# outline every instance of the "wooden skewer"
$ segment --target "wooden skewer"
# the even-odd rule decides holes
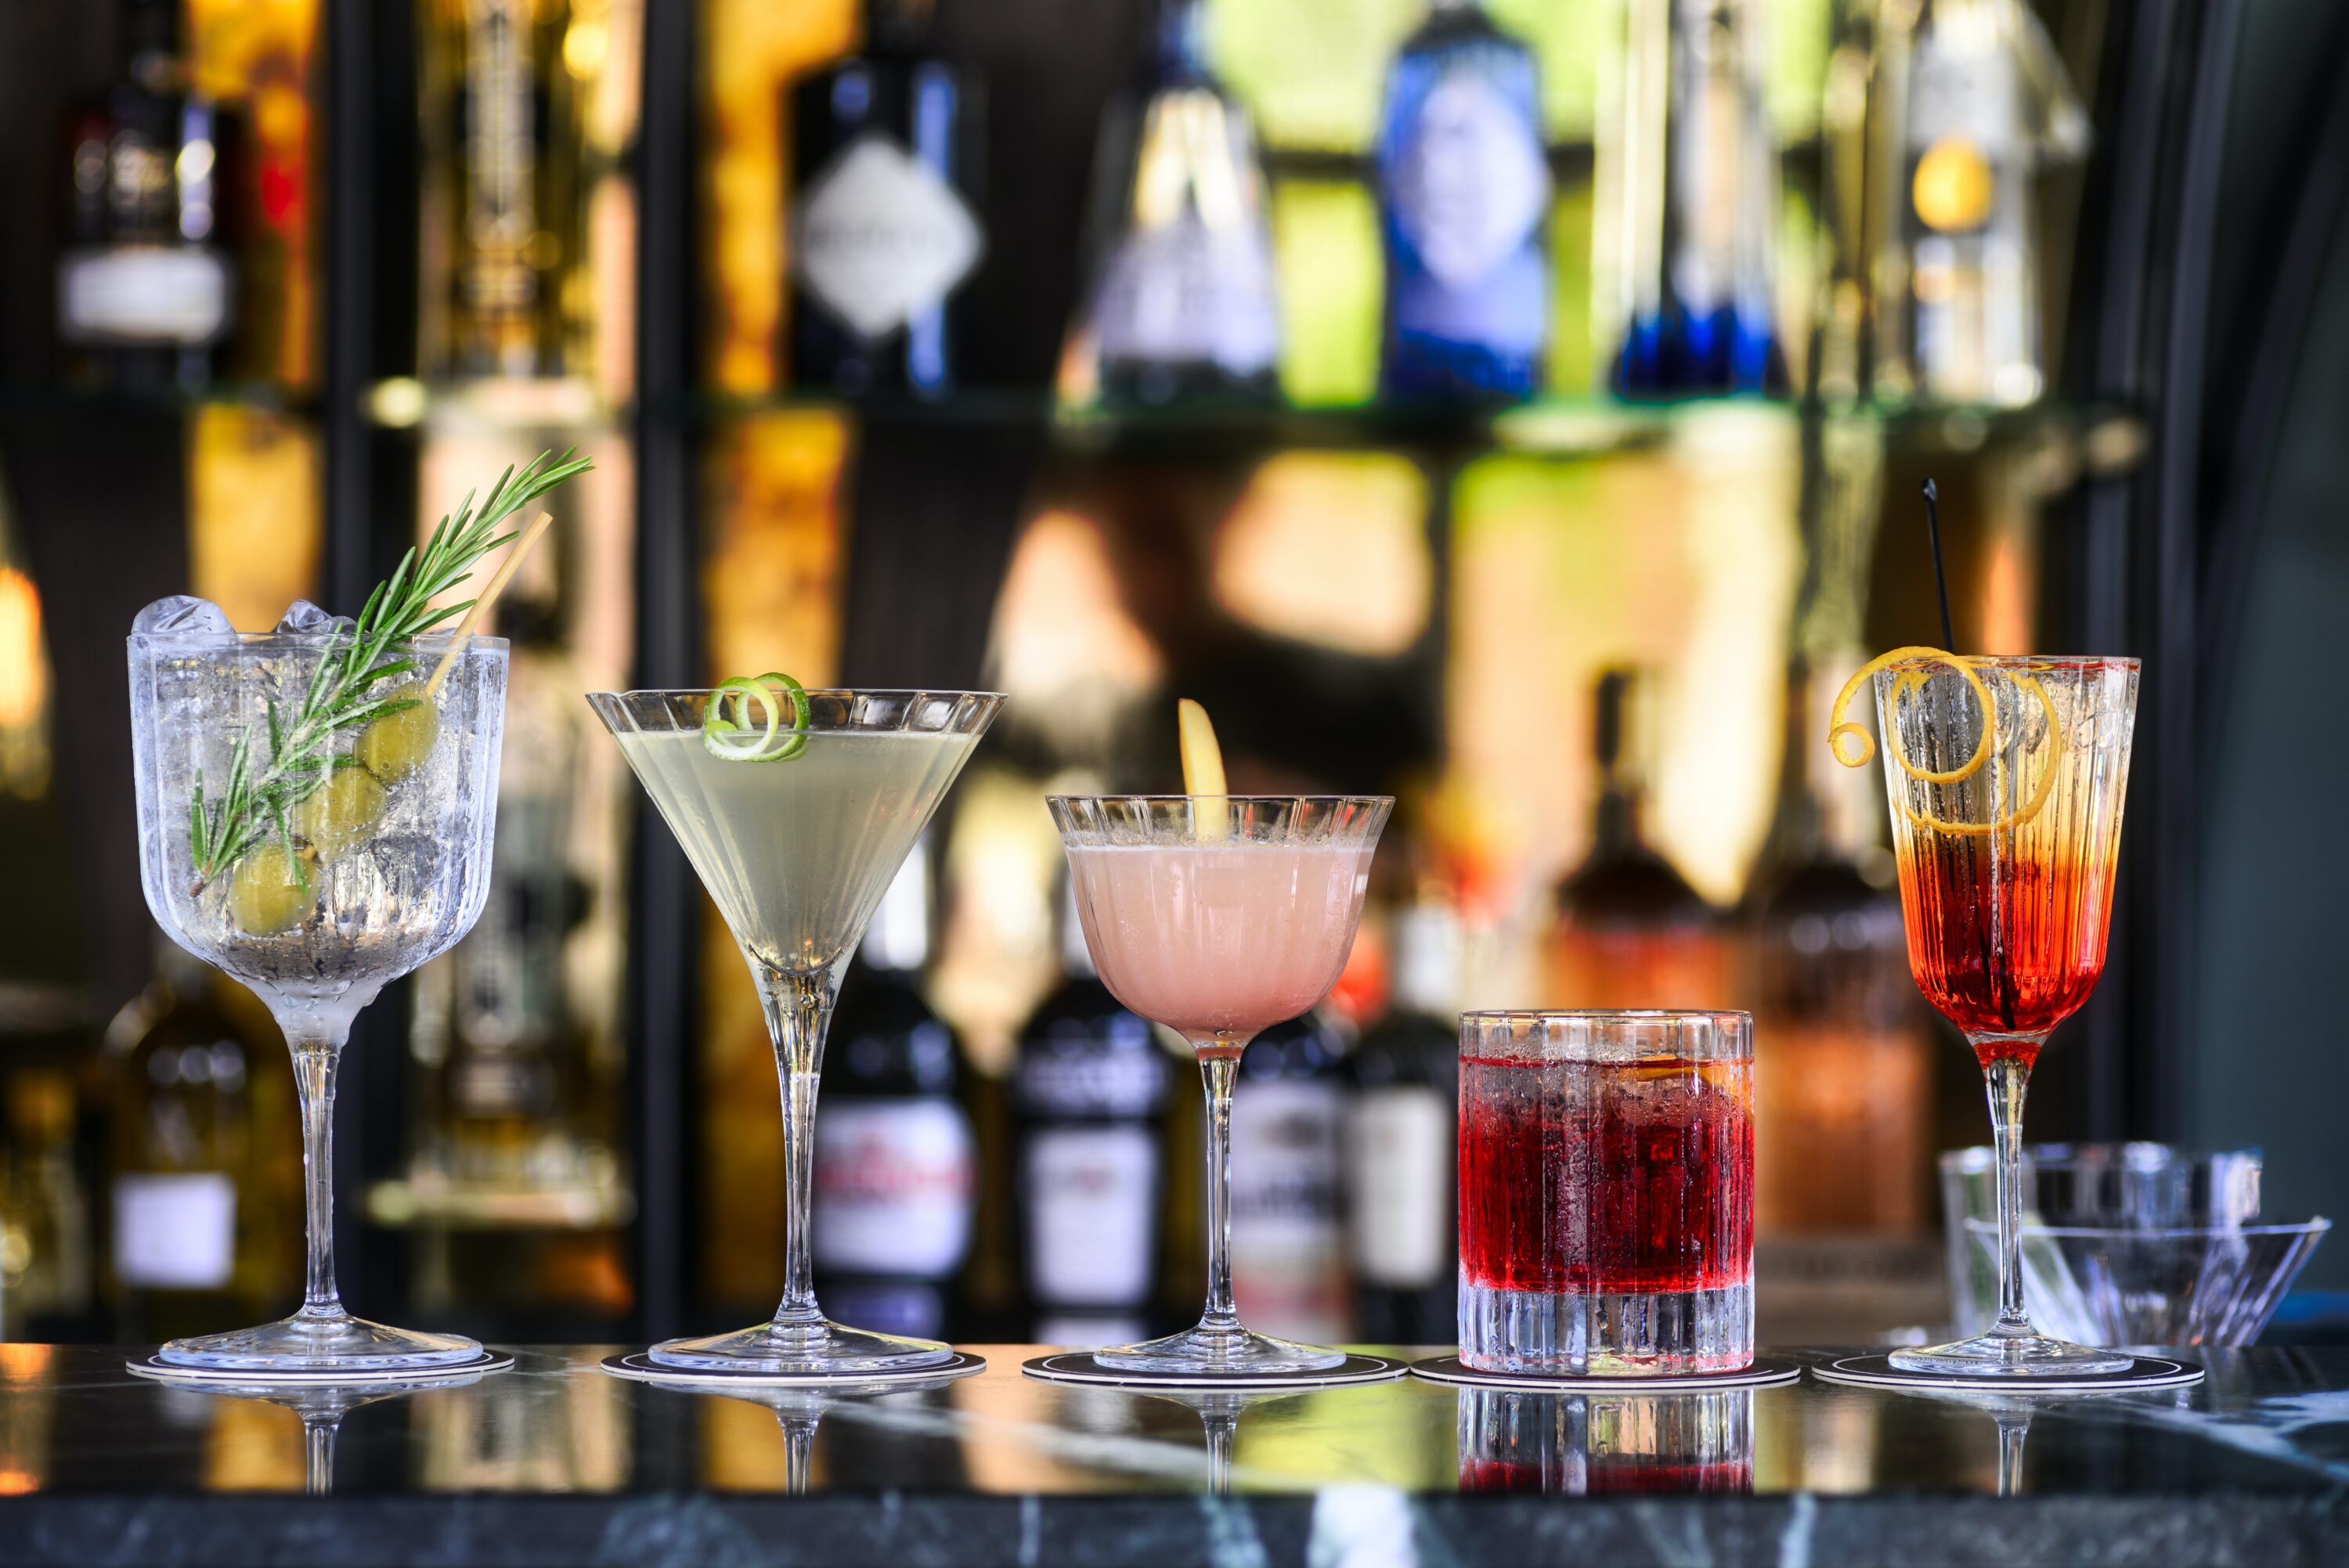
[[[504,589],[520,564],[552,521],[551,513],[542,510],[516,541],[494,575],[467,612],[453,635],[452,644],[443,655],[426,686],[424,698],[428,702],[433,698],[489,607]]]

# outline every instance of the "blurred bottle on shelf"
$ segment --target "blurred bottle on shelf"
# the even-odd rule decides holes
[[[1593,748],[1599,784],[1589,856],[1557,890],[1557,921],[1548,947],[1548,1004],[1558,1006],[1600,1008],[1720,1006],[1729,1000],[1729,949],[1718,913],[1670,862],[1643,841],[1640,826],[1650,735],[1642,676],[1632,668],[1607,671],[1597,683]]]
[[[2089,119],[2041,22],[2021,0],[1931,0],[1920,6],[1886,6],[1878,22],[1872,119],[1887,144],[1877,157],[1882,210],[1892,217],[1878,263],[1879,348],[1874,374],[1879,392],[1936,404],[2018,406],[2036,400],[2047,381],[2040,329],[2040,253],[2033,178],[2043,166],[2078,161],[2089,148]]]
[[[573,47],[575,7],[564,0],[428,0],[418,7],[423,143],[419,372],[425,378],[584,377],[593,358],[596,313],[589,268],[586,191],[593,161],[582,117],[592,62]]]
[[[1455,1335],[1457,1214],[1454,1194],[1459,1033],[1457,1015],[1462,934],[1458,915],[1444,903],[1426,898],[1398,912],[1392,923],[1393,979],[1391,1006],[1363,1034],[1347,1060],[1351,1090],[1346,1144],[1349,1251],[1355,1278],[1359,1335],[1366,1341],[1397,1344],[1449,1344]]]
[[[1352,1339],[1353,1290],[1345,1258],[1343,1148],[1348,1099],[1344,1039],[1318,1015],[1309,1014],[1265,1029],[1247,1047],[1239,1067],[1232,1112],[1230,1198],[1232,1287],[1237,1310],[1250,1326],[1268,1334],[1321,1345]]]
[[[1264,181],[1249,116],[1212,75],[1206,58],[1206,0],[1160,0],[1156,45],[1141,83],[1114,101],[1105,116],[1098,150],[1090,231],[1098,270],[1093,297],[1076,340],[1076,392],[1090,377],[1104,403],[1147,406],[1198,397],[1269,398],[1276,391],[1281,326]]]
[[[939,397],[955,389],[967,284],[983,257],[983,98],[976,74],[936,53],[929,42],[931,0],[866,0],[864,46],[792,86],[787,114],[792,200],[789,222],[790,299],[785,322],[792,381],[803,390]]]
[[[966,1067],[959,1040],[920,992],[934,931],[927,842],[916,846],[885,895],[843,985],[823,1062],[813,1156],[812,1261],[824,1307],[838,1321],[881,1332],[935,1337],[945,1330],[956,1279],[970,1249],[978,1182],[974,1132],[959,1093]]]
[[[76,1099],[72,1077],[60,1068],[26,1068],[10,1074],[5,1087],[6,1143],[0,1159],[0,1339],[47,1338],[62,1327],[78,1326],[90,1310],[94,1284],[90,1249],[93,1221],[75,1153]]]
[[[228,1328],[283,1311],[300,1296],[302,1243],[299,1130],[290,1063],[282,1036],[256,999],[169,942],[158,942],[156,978],[108,1025],[104,1049],[116,1083],[110,1187],[111,1279],[119,1337],[143,1341]]]
[[[1123,1343],[1145,1336],[1159,1288],[1161,1215],[1166,1191],[1164,1156],[1174,1064],[1149,1023],[1123,1006],[1098,978],[1065,882],[1059,922],[1062,980],[1038,1007],[1019,1039],[1012,1070],[1011,1102],[1019,1135],[1016,1171],[1020,1268],[1034,1342],[1077,1346]]]
[[[1748,901],[1745,992],[1755,1016],[1756,1224],[1762,1236],[1832,1235],[1914,1240],[1922,1231],[1929,1155],[1930,1041],[1909,971],[1899,895],[1861,874],[1852,841],[1862,813],[1833,811],[1834,792],[1844,785],[1812,720],[1826,705],[1813,700],[1806,664],[1798,657],[1789,668],[1785,750],[1775,822]]]
[[[1527,396],[1537,389],[1549,330],[1547,263],[1542,233],[1551,185],[1542,137],[1537,66],[1528,46],[1496,26],[1475,0],[1433,0],[1426,20],[1404,43],[1390,73],[1374,151],[1388,268],[1380,387],[1390,395]]]
[[[588,1027],[574,1007],[565,972],[568,945],[586,914],[589,893],[571,860],[581,754],[580,676],[563,645],[554,601],[521,587],[501,603],[498,630],[510,640],[511,660],[491,892],[480,920],[458,945],[418,973],[410,1039],[422,1112],[411,1151],[408,1201],[419,1219],[612,1233],[606,1243],[616,1253],[631,1206],[613,1148],[616,1133],[613,1088],[594,1060]]]
[[[1776,153],[1764,109],[1766,36],[1759,6],[1745,0],[1627,0],[1625,46],[1614,58],[1613,112],[1600,126],[1598,174],[1599,224],[1594,270],[1602,292],[1601,315],[1617,323],[1620,336],[1609,376],[1614,390],[1635,397],[1784,390],[1786,372],[1775,326],[1772,260],[1777,210]]]
[[[240,119],[212,98],[189,90],[182,55],[179,0],[123,0],[119,14],[126,64],[123,77],[101,96],[73,109],[67,125],[67,245],[58,261],[57,317],[70,379],[139,392],[198,389],[215,379],[233,325],[233,196],[244,143]]]

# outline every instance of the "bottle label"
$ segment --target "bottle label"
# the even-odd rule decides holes
[[[1153,1282],[1158,1187],[1158,1148],[1153,1136],[1140,1126],[1083,1129],[1047,1128],[1031,1134],[1024,1152],[1022,1175],[1029,1244],[1026,1276],[1031,1297],[1044,1306],[1129,1306],[1147,1301]]]
[[[113,1185],[114,1259],[116,1276],[126,1287],[205,1290],[225,1287],[233,1277],[237,1193],[230,1176],[217,1172],[121,1175]]]
[[[1234,1291],[1242,1315],[1263,1332],[1292,1337],[1342,1338],[1349,1330],[1350,1293],[1343,1265],[1341,1219],[1341,1165],[1342,1096],[1334,1081],[1274,1080],[1240,1083],[1232,1113],[1231,1204]]]
[[[1547,205],[1550,183],[1536,126],[1526,110],[1513,103],[1479,72],[1461,68],[1446,74],[1425,96],[1392,171],[1389,192],[1396,222],[1428,273],[1448,288],[1467,289],[1487,279],[1527,241]]]
[[[1212,92],[1194,89],[1163,92],[1149,105],[1140,146],[1131,231],[1114,250],[1102,276],[1095,315],[1101,357],[1106,362],[1153,365],[1211,365],[1237,378],[1269,370],[1278,354],[1279,332],[1270,237],[1261,213],[1250,138],[1245,119]]]
[[[844,1100],[827,1105],[816,1120],[812,1197],[812,1255],[817,1268],[833,1272],[936,1278],[953,1273],[968,1251],[976,1184],[976,1161],[971,1130],[961,1109],[948,1100],[911,1099],[901,1100]]]
[[[1370,1090],[1358,1099],[1351,1113],[1348,1146],[1350,1250],[1358,1276],[1371,1284],[1391,1287],[1418,1287],[1438,1283],[1451,1269],[1457,1210],[1453,1199],[1455,1172],[1454,1106],[1442,1093],[1422,1085]]]
[[[887,137],[870,132],[854,139],[812,183],[792,224],[792,263],[795,274],[815,299],[865,340],[880,338],[939,304],[978,263],[984,237],[973,214],[957,192],[928,168]]]
[[[195,347],[219,341],[227,329],[230,289],[226,263],[215,251],[200,245],[131,245],[68,253],[58,263],[58,317],[60,335],[70,344],[95,346],[162,344]]]
[[[1096,1049],[1022,1051],[1014,1078],[1014,1102],[1021,1110],[1041,1117],[1097,1117],[1138,1118],[1154,1115],[1164,1102],[1169,1062],[1153,1041],[1139,1048],[1100,1041]]]

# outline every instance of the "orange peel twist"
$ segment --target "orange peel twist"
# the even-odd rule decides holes
[[[1897,727],[1888,731],[1887,743],[1892,761],[1909,779],[1940,787],[1962,782],[1990,764],[1994,799],[2000,769],[1996,758],[1995,703],[1973,660],[1940,649],[1913,645],[1889,651],[1858,668],[1841,688],[1831,708],[1827,747],[1839,763],[1851,768],[1864,767],[1875,755],[1875,742],[1863,726],[1842,717],[1853,697],[1869,678],[1889,666],[1920,661],[1947,665],[1966,680],[1982,704],[1985,720],[1973,754],[1956,769],[1940,772],[1915,766],[1902,752]],[[1988,836],[2028,822],[2044,808],[2054,779],[2056,757],[2051,754],[2029,798],[2002,817],[1986,823],[1956,822],[1941,819],[1910,806],[1904,790],[1896,802],[1904,814],[1918,826],[1957,836]],[[2064,742],[2054,702],[2033,674],[2013,676],[2017,686],[2034,696],[2047,718],[2051,752],[2059,752]],[[1898,690],[1920,688],[1927,677],[1920,672],[1903,672]],[[1859,749],[1848,752],[1842,743],[1847,735],[1857,739]]]

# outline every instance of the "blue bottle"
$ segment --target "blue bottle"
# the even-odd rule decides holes
[[[1495,26],[1475,0],[1433,0],[1427,19],[1405,43],[1392,69],[1375,150],[1387,270],[1381,384],[1387,395],[1521,397],[1537,390],[1549,328],[1547,263],[1542,238],[1551,186],[1540,129],[1537,70],[1529,48]]]
[[[1611,147],[1602,147],[1601,187],[1614,186],[1627,216],[1617,227],[1630,237],[1619,264],[1625,286],[1623,338],[1610,367],[1611,386],[1624,396],[1653,397],[1784,390],[1786,377],[1774,319],[1770,248],[1776,205],[1775,155],[1764,109],[1763,40],[1754,10],[1743,0],[1630,0],[1624,84]]]

